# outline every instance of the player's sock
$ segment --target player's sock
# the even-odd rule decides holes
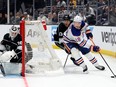
[[[75,65],[79,66],[79,64],[77,64],[75,59],[72,57],[70,58]]]
[[[105,67],[100,65],[99,64],[96,58],[91,55],[93,54],[89,53],[85,55],[89,60],[97,69],[101,70],[105,70]]]
[[[74,60],[76,59],[72,57],[70,59],[72,60],[75,65],[80,66],[83,68],[83,73],[88,73],[88,69],[86,64],[85,66],[83,59],[81,58],[77,59],[79,60]],[[81,59],[81,63],[80,64],[78,63]]]
[[[75,58],[71,57],[70,59],[72,60],[74,64],[78,66],[83,66],[81,67],[85,66],[85,64],[83,58],[81,57],[76,60]]]
[[[101,70],[105,70],[105,67],[101,65],[99,65],[95,57],[90,60],[90,61],[97,69]]]

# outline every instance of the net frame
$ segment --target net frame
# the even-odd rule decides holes
[[[39,21],[26,21],[22,20],[20,23],[20,33],[22,37],[22,76],[25,76],[25,68],[26,70],[25,65],[25,25],[28,24],[38,23],[36,22],[40,23],[43,28],[44,29],[41,29],[42,34],[41,32],[42,38],[43,38],[45,43],[46,43],[47,47],[48,48],[50,53],[52,57],[52,60],[51,60],[53,64],[55,64],[53,62],[56,61],[55,62],[59,61],[60,60],[59,59],[55,53],[55,52],[52,47],[51,43],[50,43],[47,35],[45,31],[46,30],[45,27],[45,21],[43,25],[42,26],[42,22],[38,20]],[[53,66],[53,68],[54,68],[54,67]],[[55,59],[56,59],[56,60],[55,60]],[[57,60],[57,59],[58,59],[58,60]]]

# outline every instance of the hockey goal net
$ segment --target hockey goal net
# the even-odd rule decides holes
[[[61,62],[57,56],[53,48],[52,49],[52,45],[50,39],[49,39],[45,29],[44,28],[42,22],[38,21],[21,21],[20,24],[20,28],[21,32],[20,32],[22,36],[22,75],[25,76],[25,73],[37,74],[41,73],[45,73],[47,72],[59,70],[61,67]]]

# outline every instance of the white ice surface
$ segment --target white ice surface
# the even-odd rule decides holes
[[[20,77],[16,76],[9,76],[3,77],[0,73],[0,87],[116,87],[116,78],[111,78],[112,74],[102,59],[99,54],[92,54],[95,55],[98,60],[98,63],[99,61],[100,65],[104,65],[106,68],[106,70],[104,71],[100,71],[95,68],[87,59],[87,58],[84,57],[85,63],[87,64],[89,71],[89,73],[87,74],[82,74],[81,72],[81,68],[78,67],[74,65],[70,59],[68,59],[65,69],[64,68],[65,74],[59,74],[53,75],[47,76],[49,75],[43,76],[28,76],[25,78]],[[109,56],[103,55],[103,56],[115,74],[116,74],[116,58],[113,58]],[[60,50],[56,50],[56,52],[58,56],[61,60],[64,65],[64,63],[67,55],[64,51]]]

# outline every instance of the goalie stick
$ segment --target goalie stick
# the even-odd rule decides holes
[[[2,64],[3,63],[0,63],[0,67],[2,75],[5,76],[5,73],[4,68]]]
[[[112,70],[109,65],[104,58],[100,52],[97,53],[99,53],[101,57],[104,61],[109,69],[113,75],[113,76],[110,77],[112,78],[116,78],[116,76]],[[94,46],[95,44],[91,38],[90,39],[93,44]]]

